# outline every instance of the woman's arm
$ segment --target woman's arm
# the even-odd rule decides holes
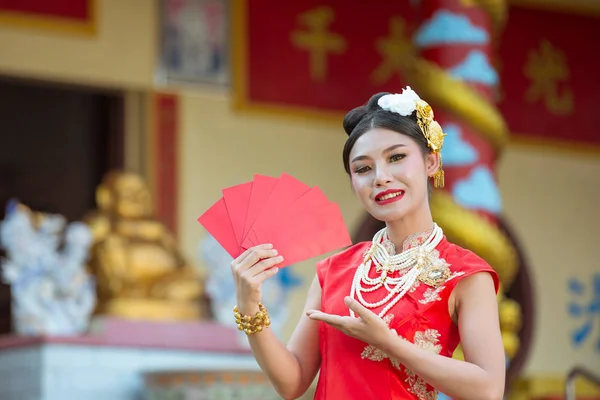
[[[295,399],[303,394],[312,382],[320,365],[320,356],[318,330],[318,326],[316,322],[303,315],[300,320],[286,349],[269,328],[256,333],[249,334],[248,338],[253,354],[259,365],[268,377],[277,392],[285,399]],[[246,316],[254,316],[258,312],[262,297],[261,286],[264,281],[272,277],[278,270],[277,266],[284,261],[272,244],[262,244],[247,250],[230,263],[236,287],[236,294],[239,312]],[[321,290],[319,280],[315,277],[307,296],[306,307],[319,309],[321,305]]]
[[[394,335],[388,336],[388,340],[381,345],[381,350],[394,357],[402,364],[441,392],[456,400],[502,400],[505,382],[505,355],[499,325],[497,300],[493,280],[489,273],[477,273],[460,281],[454,290],[461,343],[465,357],[465,361],[444,357],[418,347]]]
[[[259,333],[249,335],[248,339],[253,353],[258,363],[269,379],[277,392],[285,399],[295,399],[303,395],[310,386],[316,375],[320,365],[320,355],[318,329],[318,323],[308,318],[303,312],[286,348],[275,336],[271,329],[266,329]],[[309,289],[305,306],[305,310],[321,308],[321,288],[316,276]]]

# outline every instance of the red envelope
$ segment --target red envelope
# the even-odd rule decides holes
[[[198,221],[233,258],[237,257],[241,254],[239,246],[235,238],[235,234],[233,230],[224,199],[221,198],[203,214],[198,219]]]
[[[283,266],[290,265],[352,244],[351,239],[348,233],[341,213],[336,203],[331,203],[305,215],[299,214],[284,221],[291,228],[280,230],[278,235],[273,236],[270,241],[273,245],[284,258]]]
[[[222,190],[223,196],[227,209],[228,213],[238,246],[241,247],[249,202],[253,184],[252,182],[246,183],[230,187]]]
[[[338,205],[330,202],[318,187],[311,188],[288,174],[282,174],[279,179],[256,174],[253,181],[223,189],[223,197],[197,219],[232,257],[236,258],[247,248],[264,243],[272,243],[284,258],[284,262],[280,267],[287,266],[352,244]]]
[[[286,225],[291,217],[299,215],[302,219],[307,213],[322,207],[331,204],[319,187],[315,186],[299,197],[290,204],[282,203],[277,204],[274,208],[269,209],[269,219],[261,221],[262,223],[257,222],[251,230],[254,234],[258,242],[267,243],[270,239],[278,234],[282,230],[287,230]]]
[[[253,224],[262,210],[262,207],[269,197],[272,191],[278,182],[278,179],[273,177],[256,174],[253,181],[251,193],[247,210],[246,220],[244,226],[243,236],[245,239]]]
[[[254,229],[257,239],[262,240],[263,238],[258,237],[258,232],[266,226],[272,225],[278,222],[280,217],[293,202],[311,189],[309,186],[287,174],[283,173],[264,204],[259,215],[250,230],[251,233]],[[253,246],[252,242],[247,236],[242,244],[246,248]]]

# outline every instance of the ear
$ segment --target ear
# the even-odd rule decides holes
[[[432,177],[438,170],[440,166],[440,155],[441,154],[432,152],[428,154],[427,154],[425,158],[425,162],[426,172],[428,177]]]

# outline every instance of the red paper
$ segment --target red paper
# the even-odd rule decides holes
[[[235,238],[235,234],[229,217],[224,199],[222,197],[202,215],[198,219],[199,223],[203,225],[208,232],[213,236],[230,255],[234,258],[238,257],[241,253],[239,246]]]
[[[248,248],[265,243],[272,243],[285,260],[279,267],[284,267],[350,245],[351,241],[338,205],[329,201],[318,187],[310,187],[287,174],[282,174],[279,179],[256,174],[253,181],[223,189],[223,197],[207,210],[198,220],[206,229],[225,249],[234,259]]]
[[[254,176],[251,194],[248,207],[246,219],[244,227],[244,237],[247,235],[261,211],[263,204],[266,202],[275,186],[277,185],[279,179],[272,177],[258,174]]]
[[[327,198],[318,187],[313,187],[304,194],[299,197],[290,204],[283,203],[279,203],[269,210],[269,218],[256,223],[250,232],[255,234],[250,239],[257,238],[255,244],[264,243],[272,237],[276,236],[282,230],[287,230],[286,226],[281,224],[284,221],[289,221],[292,216],[300,219],[304,218],[308,210],[315,210],[319,208],[330,204]],[[286,222],[293,227],[295,222]]]
[[[244,235],[244,229],[252,187],[252,182],[246,183],[227,188],[222,190],[223,196],[238,246],[241,246]]]
[[[284,258],[284,264],[288,265],[323,254],[329,251],[343,247],[352,243],[346,228],[342,215],[336,203],[331,203],[305,215],[296,215],[282,221],[280,226],[293,226],[293,229],[280,229],[278,234],[273,236],[270,241],[273,245]]]
[[[270,194],[267,201],[263,205],[260,213],[249,231],[253,230],[257,231],[267,226],[278,223],[280,217],[290,205],[297,199],[310,190],[310,187],[289,175],[284,173],[280,178]],[[247,248],[252,246],[252,242],[248,238],[241,244]],[[256,234],[259,240],[262,239]],[[255,245],[261,244],[257,242]]]

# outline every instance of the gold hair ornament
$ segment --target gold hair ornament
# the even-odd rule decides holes
[[[434,181],[434,187],[439,188],[444,188],[444,172],[442,166],[442,161],[441,150],[443,146],[444,138],[446,135],[438,122],[434,120],[434,114],[430,105],[419,97],[409,86],[403,89],[402,94],[390,94],[382,96],[378,101],[378,105],[384,110],[397,113],[403,116],[410,116],[416,109],[417,122],[427,142],[428,147],[439,158],[439,167],[432,177]]]
[[[442,128],[438,122],[434,120],[434,115],[431,106],[423,100],[418,100],[416,104],[417,118],[417,122],[423,133],[427,141],[428,146],[439,159],[439,167],[433,176],[434,182],[434,187],[439,188],[443,188],[445,183],[441,151],[446,134],[443,132]]]

